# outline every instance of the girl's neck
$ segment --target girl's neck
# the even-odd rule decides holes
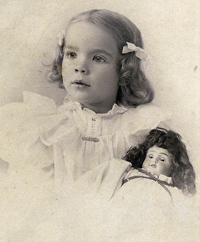
[[[86,105],[81,103],[82,107],[85,108],[89,109],[96,113],[105,113],[109,112],[112,108],[114,104],[115,103],[113,103],[109,105],[96,105],[98,104],[92,105],[88,104]]]

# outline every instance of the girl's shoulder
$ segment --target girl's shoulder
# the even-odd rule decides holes
[[[12,102],[0,107],[0,124],[1,128],[0,137],[0,158],[7,162],[11,162],[13,160],[20,160],[24,159],[27,154],[27,151],[35,141],[39,138],[40,134],[40,130],[38,124],[41,117],[57,112],[57,108],[55,102],[49,98],[43,96],[35,93],[25,91],[23,94],[24,102]]]
[[[161,108],[156,105],[152,104],[143,104],[145,105],[141,105],[135,108],[130,107],[128,108],[127,109],[126,116],[132,118],[133,115],[136,118],[153,117],[151,118],[157,117],[157,118],[165,116],[166,117],[170,114],[166,112],[167,111],[161,109]]]
[[[4,114],[4,118],[6,114],[7,115],[14,114],[11,116],[15,116],[17,119],[17,115],[20,118],[37,115],[37,114],[52,113],[57,111],[57,107],[54,101],[54,100],[51,99],[45,96],[28,91],[24,91],[23,94],[23,101],[21,102],[12,102],[0,107],[0,112]]]
[[[148,129],[156,128],[160,123],[165,122],[170,119],[171,115],[170,113],[153,104],[144,104],[146,105],[142,105],[135,108],[129,108],[128,107],[127,112],[124,113],[123,117],[124,129],[128,131],[132,131],[133,129],[138,130]]]
[[[45,113],[49,114],[50,113],[57,112],[58,107],[57,106],[54,100],[45,96],[35,93],[28,91],[24,91],[23,94],[23,101],[27,108],[32,109],[39,114],[41,113],[45,114]]]

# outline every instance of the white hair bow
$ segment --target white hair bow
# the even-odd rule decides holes
[[[142,60],[145,61],[149,60],[148,59],[148,56],[142,48],[135,46],[133,43],[127,42],[126,41],[127,45],[123,46],[122,54],[130,53],[131,52],[135,52],[136,57],[137,57]]]
[[[62,32],[58,33],[57,38],[58,36],[58,45],[61,46],[64,44],[65,31],[60,31]]]

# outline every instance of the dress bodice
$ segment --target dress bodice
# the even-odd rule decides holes
[[[3,145],[5,152],[0,152],[2,159],[11,163],[19,161],[23,163],[24,161],[36,163],[43,168],[53,165],[52,172],[55,178],[62,181],[67,179],[69,183],[76,180],[85,172],[106,161],[116,158],[122,158],[130,146],[135,146],[149,130],[156,127],[162,121],[166,119],[166,115],[163,115],[161,111],[158,107],[149,104],[140,106],[136,108],[129,108],[115,104],[108,113],[98,114],[86,108],[82,108],[80,104],[66,99],[61,107],[57,107],[52,99],[30,92],[24,92],[24,103],[12,103],[1,108],[2,112],[6,113],[3,118],[4,130],[1,135],[1,144]],[[11,152],[5,151],[9,145]],[[9,119],[12,113],[13,120]]]

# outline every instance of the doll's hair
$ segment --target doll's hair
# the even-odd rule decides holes
[[[141,48],[143,47],[143,45],[140,31],[138,29],[129,19],[122,15],[112,11],[106,10],[101,10],[96,9],[83,12],[73,17],[69,22],[67,26],[67,31],[70,26],[75,23],[83,21],[91,23],[101,28],[110,33],[116,42],[119,54],[118,68],[120,77],[119,80],[119,87],[117,99],[117,102],[124,105],[133,106],[138,106],[138,105],[151,102],[153,100],[154,96],[153,90],[148,80],[141,69],[141,60],[135,56],[135,52],[124,54],[122,54],[122,50],[126,43],[126,42],[130,42]],[[49,74],[49,79],[52,81],[59,81],[61,87],[63,87],[63,83],[61,69],[63,58],[63,54],[65,43],[63,40],[63,45],[57,47],[57,55],[52,65],[52,68]]]
[[[173,184],[185,194],[185,195],[190,194],[194,195],[196,193],[195,178],[195,173],[192,164],[190,163],[185,144],[181,140],[181,136],[173,131],[158,128],[150,131],[143,142],[136,147],[131,147],[127,152],[124,159],[132,163],[133,168],[141,168],[146,156],[148,150],[155,145],[156,146],[167,150],[173,157],[172,162],[172,172],[171,176],[173,181]]]

